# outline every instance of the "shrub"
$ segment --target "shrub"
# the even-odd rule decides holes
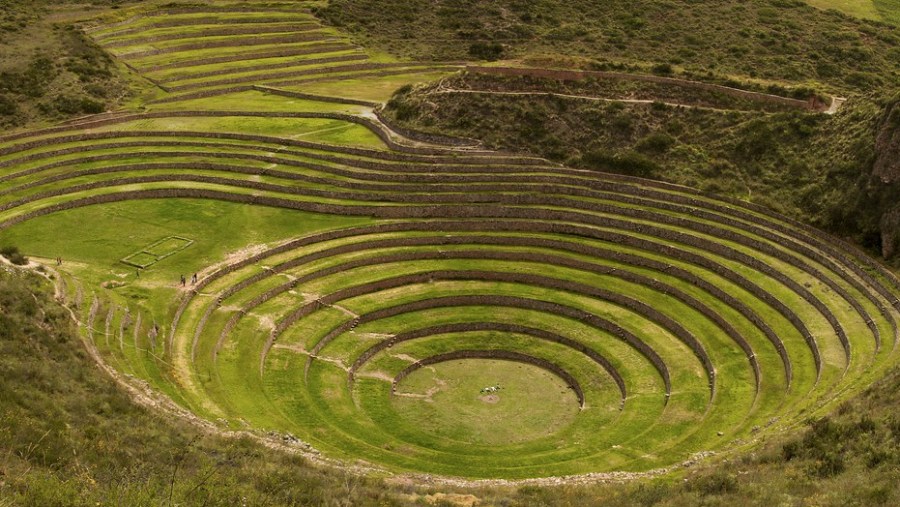
[[[786,461],[790,461],[796,458],[800,457],[801,450],[799,442],[793,441],[787,443],[783,445],[782,450],[782,458]]]
[[[592,169],[603,170],[632,176],[647,177],[659,172],[660,168],[658,164],[640,153],[632,152],[628,152],[611,155],[605,152],[599,151],[592,151],[585,154],[581,157],[581,165]]]
[[[18,72],[0,72],[0,90],[26,95],[30,97],[39,97],[44,94],[48,85],[56,77],[57,72],[56,68],[51,60],[45,57],[37,57],[31,61],[26,69]]]
[[[107,97],[107,93],[108,93],[106,88],[98,84],[88,84],[85,88],[86,92],[91,95],[98,98],[103,98]]]
[[[891,436],[895,442],[900,442],[900,420],[896,416],[892,416],[887,422],[887,426]]]
[[[408,95],[413,89],[413,88],[412,84],[405,84],[396,90],[393,94],[395,96]]]
[[[632,114],[623,111],[623,112],[612,117],[610,121],[610,125],[618,135],[625,137],[630,136],[636,122]]]
[[[103,112],[105,106],[101,102],[85,97],[62,95],[56,98],[51,105],[51,109],[63,115],[90,114],[95,114]]]
[[[588,34],[587,30],[583,27],[569,24],[567,25],[561,26],[551,30],[545,35],[548,40],[569,41],[573,41]]]
[[[468,51],[470,56],[483,60],[490,61],[498,60],[502,57],[504,50],[502,44],[495,42],[476,42],[471,44]]]
[[[632,491],[631,496],[639,505],[650,507],[662,502],[672,495],[671,489],[666,484],[659,482],[648,484],[640,484]]]
[[[816,460],[810,470],[813,475],[823,478],[830,477],[839,474],[845,470],[844,455],[837,451],[832,450],[826,453]]]
[[[23,255],[19,251],[17,247],[13,246],[8,246],[0,248],[0,255],[6,258],[11,262],[16,265],[24,265],[28,263],[28,259]]]
[[[878,430],[878,426],[874,420],[866,414],[855,421],[837,422],[828,417],[811,421],[809,429],[802,439],[785,444],[782,448],[782,458],[786,461],[801,459],[811,460],[806,470],[810,475],[823,478],[840,474],[845,470],[847,452],[861,443],[864,444],[864,462],[868,468],[872,468],[895,459],[890,449],[871,445],[869,441]],[[891,434],[896,426],[896,419],[887,421],[887,428]],[[837,412],[839,416],[843,412],[848,412],[852,409],[848,405]]]
[[[65,64],[65,69],[77,75],[82,82],[87,82],[96,77],[112,77],[112,72],[107,68],[97,66],[95,63],[83,61],[85,60],[71,60]]]
[[[852,72],[847,75],[846,80],[847,83],[858,88],[865,89],[872,88],[881,84],[882,80],[880,76],[867,72]]]
[[[709,475],[705,475],[694,478],[686,483],[686,489],[689,491],[695,491],[704,496],[734,493],[738,490],[738,482],[735,476],[723,471],[718,471]]]
[[[0,115],[7,116],[12,116],[17,114],[18,110],[17,104],[11,99],[5,95],[0,95]]]
[[[419,107],[414,103],[403,99],[396,94],[386,105],[386,109],[394,112],[394,117],[399,121],[408,121],[414,118],[419,114]]]
[[[674,72],[672,65],[668,63],[663,63],[652,66],[651,70],[654,74],[661,75],[672,75]]]
[[[662,132],[655,132],[641,139],[635,146],[636,150],[643,153],[660,154],[669,150],[675,143],[676,139],[670,135]]]

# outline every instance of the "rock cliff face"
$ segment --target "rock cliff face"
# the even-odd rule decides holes
[[[876,140],[876,159],[872,174],[884,183],[892,183],[900,180],[900,98],[886,108],[886,113],[878,130]]]

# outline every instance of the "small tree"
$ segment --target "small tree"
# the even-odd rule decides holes
[[[501,43],[495,42],[476,42],[470,45],[469,52],[470,56],[483,60],[490,61],[494,61],[498,60],[502,57],[504,49]]]
[[[28,263],[28,259],[23,255],[19,251],[17,247],[13,246],[8,246],[0,248],[0,255],[6,258],[11,262],[16,265],[24,265]]]

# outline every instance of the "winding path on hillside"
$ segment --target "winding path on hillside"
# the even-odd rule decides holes
[[[435,90],[429,90],[426,95],[437,94],[465,94],[523,97],[536,97],[559,98],[598,102],[647,105],[660,104],[675,108],[694,109],[721,112],[754,112],[745,110],[722,108],[652,99],[640,99],[616,98],[590,95],[568,94],[555,92],[535,91],[511,91],[468,89],[463,89],[444,86],[442,81]],[[846,98],[832,96],[829,107],[822,113],[831,115],[836,114],[847,100]]]

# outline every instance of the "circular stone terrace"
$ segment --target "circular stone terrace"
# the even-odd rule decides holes
[[[293,112],[279,102],[277,111],[200,107],[206,89],[233,94],[225,72],[204,59],[223,48],[182,41],[179,26],[157,26],[151,34],[123,24],[94,35],[181,94],[177,109],[112,115],[0,139],[0,232],[32,231],[53,219],[80,221],[84,210],[130,205],[175,206],[180,202],[231,203],[247,209],[291,210],[296,226],[263,246],[215,259],[199,269],[196,281],[153,288],[152,269],[104,286],[88,283],[78,268],[59,267],[60,290],[83,325],[85,337],[109,365],[152,386],[195,414],[226,428],[292,435],[331,459],[366,463],[392,472],[514,479],[624,471],[641,472],[675,466],[697,453],[741,447],[763,432],[789,427],[828,408],[877,379],[896,359],[899,281],[878,263],[839,240],[759,207],[659,182],[567,168],[541,159],[469,149],[399,142],[381,123],[335,109]],[[410,67],[359,67],[362,54],[302,19],[271,11],[267,16],[297,33],[270,37],[310,58],[319,50],[330,53],[333,76],[378,72],[392,76]],[[147,237],[131,271],[194,254],[196,229],[180,231],[168,241]],[[234,22],[233,36],[253,36],[247,11],[216,14]],[[313,216],[352,217],[356,222],[304,229],[301,221]],[[297,68],[276,79],[314,79]],[[247,76],[276,69],[248,63]],[[159,50],[139,49],[152,35]]]

